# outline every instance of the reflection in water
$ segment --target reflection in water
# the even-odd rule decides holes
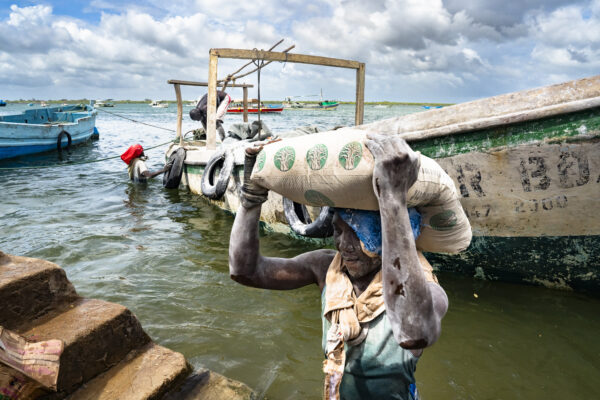
[[[0,171],[0,251],[47,259],[62,266],[81,295],[121,303],[132,309],[155,341],[183,353],[195,367],[203,366],[247,383],[270,399],[318,399],[323,385],[319,289],[313,286],[291,291],[267,291],[243,287],[228,278],[227,250],[233,216],[184,191],[162,189],[160,176],[143,185],[130,183],[124,163],[119,158],[96,164],[65,166],[72,162],[119,155],[135,141],[147,147],[170,139],[172,134],[139,127],[102,113],[98,118],[101,141],[74,148],[62,164],[54,154],[0,162],[0,166],[60,164],[56,169]],[[419,389],[425,399],[507,399],[598,398],[597,378],[600,374],[600,334],[599,300],[588,296],[533,287],[481,281],[453,274],[440,274],[440,281],[451,298],[440,341],[424,353],[416,374]],[[324,126],[351,124],[353,107],[340,106],[338,111],[308,115],[300,112],[263,117],[272,129],[318,122]],[[318,247],[273,234],[263,236],[260,251],[269,256],[291,257]],[[174,110],[119,104],[114,110],[148,122],[173,127]],[[398,110],[365,108],[367,120],[398,114]],[[150,150],[149,170],[160,169],[163,149]]]

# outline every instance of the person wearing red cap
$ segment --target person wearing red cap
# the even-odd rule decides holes
[[[149,179],[153,178],[169,170],[172,164],[173,163],[167,163],[163,169],[153,172],[149,171],[145,163],[147,157],[144,152],[143,148],[139,143],[131,146],[121,155],[121,159],[128,165],[128,172],[130,179],[134,182],[145,182]]]

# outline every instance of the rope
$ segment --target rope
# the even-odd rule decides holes
[[[261,69],[265,64],[265,63],[264,59],[259,59],[256,55],[256,57],[252,59],[252,63],[257,67],[257,78],[258,100],[257,113],[259,124],[261,121],[261,89],[260,91],[261,85]],[[254,48],[255,53],[258,55],[258,49]],[[258,140],[261,140],[260,135],[260,129],[259,131],[259,136]]]
[[[84,161],[80,162],[71,162],[64,164],[51,165],[35,166],[11,167],[0,167],[0,170],[5,170],[28,169],[40,169],[62,167],[67,167],[76,165],[80,165],[96,163],[118,158],[120,158],[120,154],[115,156],[113,156],[100,159]],[[174,139],[154,146],[152,146],[144,149],[144,151],[153,149],[159,147],[163,146],[170,143],[175,143]]]
[[[118,117],[119,117],[133,122],[152,127],[159,129],[162,129],[171,132],[176,132],[175,130],[155,125],[150,124],[132,119],[106,110],[100,109],[99,108],[95,110],[101,111]]]

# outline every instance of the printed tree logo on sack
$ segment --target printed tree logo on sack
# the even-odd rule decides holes
[[[263,168],[265,164],[266,158],[266,153],[263,149],[259,154],[256,161],[257,165],[257,172],[261,171]]]
[[[319,170],[324,167],[328,156],[328,151],[327,147],[323,144],[318,144],[309,149],[306,156],[306,160],[309,167],[313,170]]]
[[[349,143],[344,146],[340,152],[338,157],[339,161],[343,168],[350,170],[356,168],[362,158],[362,145],[358,142],[354,141]]]
[[[295,152],[294,148],[290,146],[286,146],[277,151],[274,156],[274,163],[276,168],[283,172],[290,170],[294,163],[295,159]]]

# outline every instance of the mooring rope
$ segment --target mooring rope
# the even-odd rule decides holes
[[[152,127],[159,129],[161,129],[172,132],[176,132],[175,130],[155,125],[150,124],[136,120],[126,117],[116,113],[110,112],[106,110],[100,109],[95,109],[99,111],[100,111],[119,117],[133,122]]]
[[[257,84],[258,98],[257,115],[259,123],[261,122],[261,69],[265,64],[265,60],[257,56],[252,59],[252,63],[257,67]],[[254,48],[253,50],[258,56],[258,49]],[[260,130],[259,132],[259,136],[258,140],[260,140]]]
[[[29,169],[42,169],[47,168],[66,167],[78,165],[89,164],[101,162],[113,159],[120,158],[120,154],[115,156],[107,157],[105,158],[85,161],[77,162],[68,162],[64,164],[47,165],[37,166],[8,167],[0,167],[0,170],[6,170]],[[169,140],[171,141],[166,142],[153,146],[145,148],[144,151],[153,149],[159,147],[163,146],[170,143],[178,143],[174,140]]]

